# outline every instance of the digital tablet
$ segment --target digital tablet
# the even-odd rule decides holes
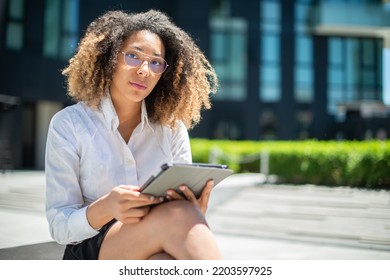
[[[199,198],[204,187],[209,179],[214,179],[214,186],[215,186],[234,172],[225,165],[198,163],[191,164],[165,164],[161,166],[161,171],[156,175],[151,177],[142,185],[141,190],[142,193],[158,196],[166,196],[166,189],[173,189],[180,193],[179,186],[186,185],[191,189],[197,198]]]

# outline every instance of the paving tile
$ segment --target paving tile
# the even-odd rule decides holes
[[[390,192],[358,189],[343,187],[334,187],[303,185],[298,186],[265,184],[265,177],[261,174],[235,174],[224,181],[213,190],[207,218],[225,259],[262,259],[277,260],[328,259],[373,260],[390,259]],[[45,190],[44,171],[15,171],[0,175],[0,247],[0,259],[61,259],[63,246],[55,243],[50,237],[44,211]]]

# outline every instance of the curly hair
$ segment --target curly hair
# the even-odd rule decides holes
[[[126,13],[122,11],[110,11],[99,17],[90,24],[80,42],[76,53],[70,60],[68,66],[61,72],[67,77],[68,93],[76,102],[83,101],[90,106],[98,108],[101,100],[108,92],[117,62],[117,56],[125,40],[136,31],[147,30],[158,35],[164,43],[165,49],[165,59],[169,66],[160,79],[151,93],[145,100],[149,118],[153,121],[172,127],[176,126],[177,121],[182,121],[188,129],[194,127],[201,119],[201,110],[211,108],[210,94],[217,92],[218,80],[215,71],[205,56],[189,35],[171,21],[169,17],[160,11],[152,10],[142,13]]]

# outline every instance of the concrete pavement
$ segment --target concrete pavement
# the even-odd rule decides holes
[[[371,191],[340,187],[334,188],[315,186],[297,186],[263,184],[259,186],[247,187],[223,203],[215,206],[209,216],[209,222],[220,243],[226,258],[241,259],[298,260],[310,259],[333,260],[390,260],[390,193],[383,191]]]
[[[266,184],[263,174],[235,174],[218,185],[213,192],[207,217],[225,258],[230,259],[296,260],[309,259],[342,259],[355,260],[359,259],[390,260],[390,191],[373,191],[354,189],[346,187],[297,186]],[[49,234],[44,212],[44,173],[40,171],[13,171],[0,175],[0,259],[61,259],[63,247],[53,242]]]

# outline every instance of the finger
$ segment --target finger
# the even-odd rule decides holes
[[[207,199],[207,201],[210,196],[212,189],[214,186],[214,182],[213,180],[209,180],[206,184],[206,185],[202,192],[201,197],[203,199]]]
[[[140,194],[139,196],[139,200],[144,201],[148,204],[156,204],[161,203],[164,199],[164,197],[150,195],[148,194]]]
[[[125,218],[120,220],[123,224],[132,224],[140,222],[142,218],[130,217]]]
[[[143,207],[132,208],[127,211],[127,216],[130,217],[137,218],[141,218],[145,216],[149,213],[150,209],[151,208],[147,206],[143,206]]]
[[[122,205],[123,205],[124,208],[129,209],[136,208],[153,205],[161,203],[165,200],[164,199],[163,197],[152,197],[146,200],[137,199],[129,200],[125,200]]]
[[[139,187],[130,185],[123,185],[125,186],[121,186],[121,187],[124,191],[125,198],[131,200],[137,200],[147,202],[150,202],[146,204],[155,204],[159,203],[163,201],[163,197],[157,197],[152,195],[146,194],[141,193]]]
[[[140,191],[140,187],[139,186],[129,185],[120,185],[119,188],[126,190],[139,192]]]
[[[124,223],[134,223],[139,221],[144,217],[150,212],[150,207],[148,206],[142,206],[144,207],[131,208],[124,211],[120,213],[119,212],[117,217],[116,215],[116,219]]]
[[[185,197],[179,194],[179,193],[172,189],[168,189],[170,190],[167,190],[166,195],[167,193],[166,197],[170,200],[185,200]]]
[[[180,186],[179,188],[183,193],[187,199],[188,200],[192,202],[196,201],[196,198],[194,194],[191,189],[187,186],[185,185]]]
[[[123,198],[131,200],[137,199],[144,200],[148,200],[144,198],[146,197],[142,197],[140,192],[140,188],[136,186],[128,185],[122,185],[117,188],[116,188],[118,192]]]

